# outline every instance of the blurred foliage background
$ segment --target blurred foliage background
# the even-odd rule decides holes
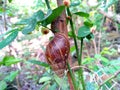
[[[50,40],[53,36],[53,33],[49,30],[48,34],[43,34],[43,29],[50,29],[50,25],[49,21],[46,25],[40,21],[44,18],[40,18],[45,15],[48,16],[51,12],[47,8],[45,0],[0,0],[0,90],[69,90],[69,86],[67,82],[67,78],[65,77],[61,79],[55,75],[46,62],[46,59],[44,53],[46,46]],[[83,27],[80,33],[79,32],[82,26],[84,25],[88,26],[90,30],[93,34],[84,39],[84,44],[83,57],[84,74],[87,90],[97,90],[98,87],[101,90],[120,90],[120,74],[119,76],[120,70],[120,31],[120,0],[71,0],[70,9],[73,15],[73,23],[74,21],[76,35],[84,35],[84,29]],[[75,48],[73,41],[73,37],[71,33],[71,29],[68,23],[68,31],[69,39],[71,46],[70,50],[72,58],[72,67],[78,66]],[[49,0],[50,5],[52,10],[56,10],[54,9],[57,8],[56,0]],[[75,71],[75,76],[77,79],[77,71]],[[78,36],[78,44],[79,42],[79,38]],[[61,11],[61,9],[56,9]]]

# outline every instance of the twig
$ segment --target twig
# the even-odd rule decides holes
[[[109,81],[113,79],[114,78],[115,78],[120,74],[120,70],[118,71],[113,75],[102,83],[100,85],[97,90],[100,90],[101,87]]]
[[[95,54],[97,54],[97,49],[96,42],[95,38],[91,41],[93,42],[94,50]]]
[[[7,27],[6,24],[7,26],[6,15],[6,6],[7,0],[4,0],[3,9],[4,10],[3,14],[4,26],[4,31],[7,31]]]
[[[19,90],[21,90],[20,84],[18,79],[18,75],[16,78],[17,88]]]
[[[76,71],[80,69],[81,68],[86,69],[94,74],[97,74],[92,70],[91,70],[88,68],[84,66],[75,66],[70,68],[72,69],[70,70]],[[66,74],[68,71],[67,69]]]
[[[116,14],[113,14],[113,12],[108,12],[108,13],[104,11],[99,9],[99,11],[98,9],[99,13],[103,14],[104,16],[117,23],[120,24],[120,15]]]

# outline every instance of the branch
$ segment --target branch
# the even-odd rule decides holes
[[[118,71],[113,75],[102,83],[98,88],[97,90],[100,90],[101,87],[109,81],[115,78],[120,74],[120,70]]]
[[[99,9],[98,11],[99,13],[104,15],[104,16],[117,23],[120,24],[120,15],[116,14],[115,14],[112,12],[106,12],[102,10]]]

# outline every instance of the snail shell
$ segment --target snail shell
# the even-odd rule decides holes
[[[61,77],[62,76],[64,75],[64,72],[66,68],[66,61],[68,58],[68,57],[70,50],[70,46],[69,41],[66,35],[61,33],[56,33],[58,34],[55,34],[54,38],[50,41],[46,48],[45,56],[46,54],[47,61],[51,66],[51,67],[57,75]]]

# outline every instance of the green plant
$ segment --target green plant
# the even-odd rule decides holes
[[[1,49],[8,45],[17,38],[18,34],[21,32],[26,36],[29,34],[33,34],[34,30],[39,31],[39,27],[43,27],[44,29],[48,29],[52,31],[55,36],[57,32],[64,33],[66,37],[70,36],[74,41],[74,46],[70,48],[71,52],[75,51],[77,56],[78,68],[76,72],[75,73],[73,68],[67,60],[68,59],[68,52],[64,65],[67,72],[63,78],[59,78],[53,71],[55,70],[52,67],[52,71],[49,64],[35,60],[28,60],[28,62],[45,67],[46,71],[40,79],[39,82],[40,83],[44,84],[41,88],[41,90],[47,89],[51,90],[55,90],[56,88],[60,88],[63,90],[69,90],[69,88],[72,90],[72,89],[77,90],[88,90],[91,84],[92,88],[96,88],[94,84],[86,81],[85,80],[84,72],[85,68],[90,69],[90,71],[96,72],[100,70],[102,68],[100,65],[104,66],[106,68],[104,68],[106,73],[112,74],[118,70],[120,70],[118,64],[116,68],[115,64],[111,64],[116,62],[109,61],[109,59],[105,57],[106,54],[109,55],[116,53],[116,51],[103,46],[101,52],[101,37],[98,37],[98,42],[96,41],[93,45],[98,48],[96,50],[95,48],[95,53],[93,57],[85,57],[82,59],[83,54],[84,50],[82,49],[86,46],[84,46],[84,41],[87,39],[89,41],[93,38],[94,34],[94,32],[90,30],[93,26],[97,27],[96,30],[99,34],[99,36],[106,32],[102,30],[105,30],[102,28],[106,18],[106,17],[97,12],[102,7],[106,12],[110,6],[116,4],[117,0],[114,2],[114,0],[110,0],[110,2],[106,2],[106,0],[101,1],[103,0],[98,0],[98,4],[96,6],[88,8],[88,6],[85,2],[85,1],[78,0],[77,2],[71,0],[71,5],[69,1],[69,3],[64,2],[64,5],[61,5],[62,0],[57,0],[59,6],[53,9],[51,7],[51,3],[47,0],[45,0],[45,3],[44,3],[47,7],[47,12],[42,10],[38,10],[31,15],[30,17],[23,19],[16,23],[14,25],[13,29],[9,31],[4,34],[0,35],[0,40],[1,38],[0,45],[0,49]],[[21,60],[12,56],[6,56],[0,63],[0,65],[3,65],[10,66],[17,63],[21,61]],[[74,18],[80,18],[79,21],[81,21],[81,26],[77,26],[75,21],[76,19]],[[6,81],[2,80],[0,83],[5,86],[0,88],[4,89],[6,88]],[[100,88],[109,81],[112,79],[110,78],[102,84],[99,88]],[[67,24],[71,24],[70,25],[69,33],[67,30]],[[100,4],[104,1],[105,5],[104,7]],[[105,66],[109,66],[110,70],[106,70],[109,68]],[[65,17],[66,15],[67,17],[67,21],[66,21]],[[102,63],[99,65],[95,63],[97,63]],[[68,79],[69,84],[68,86],[67,81]],[[102,74],[101,73],[100,71],[98,75]],[[9,0],[10,3],[13,0]],[[44,33],[48,33],[50,31],[48,31]],[[31,35],[29,39],[30,41],[31,37]],[[63,48],[61,48],[65,50],[66,51],[68,51]],[[59,50],[53,51],[57,52]],[[58,54],[62,56],[63,54]],[[48,26],[51,25],[51,28]],[[62,50],[61,52],[58,53],[62,53]],[[49,56],[51,56],[54,54],[52,53],[53,54]],[[40,2],[43,3],[43,1]],[[97,45],[95,45],[96,42]],[[49,61],[52,62],[52,60]],[[50,48],[52,47],[51,45]],[[69,50],[69,45],[68,48]]]

